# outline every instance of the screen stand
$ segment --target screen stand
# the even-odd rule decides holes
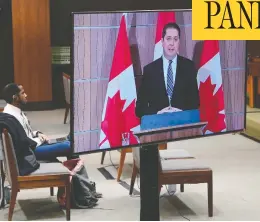
[[[161,167],[159,164],[159,157],[158,144],[153,145],[147,145],[140,147],[140,194],[141,204],[140,221],[160,221],[159,206],[159,189],[158,184],[159,174]],[[154,143],[158,143],[158,141],[166,141],[175,140],[179,138],[203,135],[202,129],[206,126],[207,122],[200,122],[198,123],[186,124],[155,129],[147,130],[143,130],[133,133],[138,137],[141,144]]]
[[[160,221],[159,206],[159,199],[158,174],[158,163],[159,165],[158,157],[159,153],[158,152],[158,144],[154,145],[148,145],[140,147],[140,196],[141,202],[140,217],[140,221]]]

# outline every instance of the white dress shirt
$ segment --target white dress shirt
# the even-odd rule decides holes
[[[164,78],[166,90],[167,90],[167,78],[169,63],[169,61],[170,60],[166,59],[164,55],[162,55],[163,63]],[[173,59],[171,64],[173,75],[173,83],[175,82],[176,74],[177,60],[177,56],[179,55],[176,55],[174,59]]]
[[[31,138],[33,140],[37,143],[37,146],[39,146],[43,143],[39,137],[36,137],[36,135],[38,131],[32,131],[30,124],[28,119],[24,113],[21,109],[10,104],[8,104],[4,107],[4,111],[2,112],[9,114],[13,116],[20,122],[24,129],[27,135],[27,137]]]

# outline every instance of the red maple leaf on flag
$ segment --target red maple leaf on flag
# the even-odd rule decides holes
[[[216,85],[217,84],[213,84],[212,85],[210,76],[209,76],[204,83],[200,81],[200,88],[199,92],[200,98],[200,115],[201,121],[205,121],[208,122],[208,123],[204,129],[204,133],[208,130],[212,132],[220,132],[226,128],[225,119],[225,115],[218,112],[224,110],[224,100],[223,87],[221,86],[215,94],[213,96]]]
[[[133,115],[135,108],[135,99],[123,112],[123,108],[125,104],[126,100],[122,100],[120,97],[120,91],[117,91],[117,92],[112,98],[108,97],[107,105],[106,110],[106,115],[104,119],[101,124],[101,128],[105,134],[106,136],[102,142],[101,141],[100,146],[106,140],[108,140],[111,148],[114,147],[122,146],[122,133],[129,132],[130,134],[130,144],[136,144],[137,142],[131,131],[132,128],[139,124],[139,119],[134,115]]]

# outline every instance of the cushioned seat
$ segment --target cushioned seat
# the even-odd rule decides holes
[[[189,152],[183,149],[172,149],[170,150],[160,150],[159,152],[161,159],[165,159],[180,158],[195,158],[190,154],[189,153]]]
[[[162,170],[163,172],[172,171],[179,171],[186,170],[184,171],[191,170],[209,170],[211,169],[207,166],[206,166],[199,161],[195,159],[176,159],[172,160],[162,160],[161,162]]]
[[[53,175],[57,174],[68,173],[69,171],[63,164],[59,163],[41,163],[40,166],[40,168],[29,175],[30,177],[30,175],[34,176],[39,175]]]

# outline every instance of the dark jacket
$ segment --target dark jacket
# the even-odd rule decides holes
[[[169,102],[164,80],[163,63],[162,57],[145,66],[143,72],[143,76],[141,84],[138,90],[136,106],[136,115],[140,118],[145,115],[155,114],[164,108],[169,106]],[[197,83],[197,72],[194,63],[190,60],[184,57],[178,55],[177,60],[176,75],[172,98],[171,103],[172,106],[179,109],[184,110],[199,109],[199,93]]]
[[[2,137],[3,128],[6,128],[10,134],[12,138],[18,166],[20,176],[27,175],[33,172],[39,168],[40,166],[39,162],[37,161],[34,153],[32,149],[36,147],[37,143],[29,138],[29,136],[28,138],[24,129],[18,120],[13,116],[9,114],[4,113],[0,113],[0,129],[1,135]]]

